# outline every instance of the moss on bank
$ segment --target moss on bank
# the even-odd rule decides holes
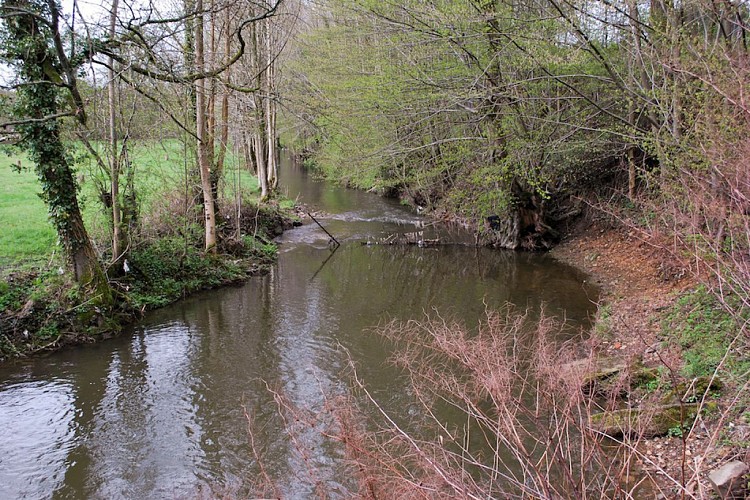
[[[664,338],[676,341],[681,349],[684,362],[682,373],[687,377],[711,376],[717,369],[721,376],[733,380],[741,386],[750,370],[750,360],[747,358],[739,321],[745,322],[747,313],[742,314],[742,305],[736,296],[722,296],[722,301],[703,284],[682,294],[661,321]]]
[[[230,236],[237,233],[235,224],[228,219],[219,255],[204,254],[200,241],[173,236],[168,236],[141,244],[131,252],[128,261],[129,273],[109,280],[117,298],[115,307],[108,311],[101,310],[86,290],[72,281],[71,277],[55,264],[8,272],[0,280],[0,361],[58,349],[71,345],[93,342],[116,335],[124,325],[140,317],[145,311],[170,304],[197,291],[239,282],[261,272],[276,259],[276,247],[270,240],[292,225],[292,219],[276,207],[248,207],[238,238]]]

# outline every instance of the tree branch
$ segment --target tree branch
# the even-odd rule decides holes
[[[210,70],[192,73],[180,76],[173,73],[153,69],[135,64],[114,50],[122,46],[124,42],[111,40],[94,44],[92,50],[96,53],[103,54],[124,65],[134,72],[153,79],[171,83],[180,83],[185,84],[192,83],[198,80],[210,78],[217,76],[233,65],[245,54],[246,42],[242,33],[245,28],[251,24],[272,17],[276,12],[283,0],[277,0],[264,13],[249,19],[244,20],[235,31],[234,35],[239,43],[239,47],[234,55],[224,63]],[[145,43],[137,45],[150,52],[151,48]]]
[[[60,113],[50,115],[40,118],[29,118],[15,121],[5,122],[0,122],[0,128],[17,126],[18,125],[24,125],[28,124],[41,123],[54,120],[65,117],[71,117],[76,116],[76,113],[72,111]]]

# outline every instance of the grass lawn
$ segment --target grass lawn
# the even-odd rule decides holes
[[[9,157],[4,150],[0,153],[0,270],[24,262],[35,264],[46,261],[54,250],[58,249],[56,233],[47,218],[47,210],[45,204],[38,195],[41,189],[31,164],[25,156],[17,154]],[[12,169],[10,165],[17,165],[19,161],[27,168],[18,173]]]
[[[13,151],[8,155],[7,150],[0,150],[0,270],[28,264],[33,265],[48,261],[53,252],[59,252],[56,234],[48,220],[46,207],[37,194],[41,190],[32,166],[26,156]],[[135,168],[135,184],[142,218],[146,219],[155,212],[168,211],[172,200],[178,199],[193,186],[186,185],[186,171],[192,164],[192,154],[186,150],[179,140],[166,140],[159,142],[153,141],[131,143],[131,158]],[[109,239],[107,220],[97,194],[95,179],[105,179],[93,162],[84,160],[77,167],[79,178],[83,180],[79,197],[87,226],[92,237],[102,243]],[[254,195],[258,192],[258,184],[255,175],[240,168],[237,158],[228,153],[225,163],[225,173],[221,191],[224,198],[233,198],[237,190]],[[18,173],[10,167],[20,162],[26,169]]]

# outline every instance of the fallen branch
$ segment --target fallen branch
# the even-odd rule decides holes
[[[307,215],[329,236],[330,240],[334,243],[336,247],[340,246],[340,244],[332,234],[322,226],[318,220],[308,212],[307,211]]]

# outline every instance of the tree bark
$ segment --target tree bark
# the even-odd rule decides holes
[[[258,180],[261,191],[260,201],[266,201],[270,194],[268,179],[268,154],[267,150],[268,144],[266,137],[268,130],[266,126],[266,104],[264,99],[257,91],[253,96],[254,113],[255,117],[254,129],[252,133],[252,144]],[[266,59],[262,57],[265,45],[264,36],[264,30],[262,24],[255,24],[253,28],[253,46],[251,52],[251,67],[256,73],[256,85],[260,93],[267,92],[265,72],[262,68]]]
[[[121,168],[118,147],[118,136],[116,118],[116,94],[117,90],[115,80],[114,60],[110,57],[108,72],[108,100],[110,147],[110,174],[112,206],[112,226],[113,230],[112,241],[112,262],[118,273],[122,268],[121,259],[124,255],[126,244],[123,232],[122,217],[122,205],[120,201],[120,174]],[[112,0],[109,30],[110,39],[114,40],[118,6],[118,0]]]
[[[277,189],[278,181],[277,169],[276,126],[276,111],[274,91],[275,89],[274,72],[275,64],[272,43],[271,31],[268,25],[268,21],[264,21],[265,27],[264,31],[265,51],[265,81],[266,85],[265,100],[265,120],[267,148],[267,180],[269,191],[273,192]]]
[[[224,167],[229,135],[229,94],[230,90],[225,86],[222,93],[221,104],[221,112],[218,137],[218,151],[216,161],[216,167],[217,177],[221,177]],[[231,57],[231,40],[229,26],[230,26],[231,14],[230,9],[226,9],[225,30],[225,38],[224,55],[225,59]],[[231,85],[232,75],[231,66],[227,71],[227,79]]]
[[[211,163],[206,102],[206,84],[205,79],[199,79],[195,81],[196,93],[196,133],[198,144],[198,160],[203,198],[204,223],[205,227],[205,248],[207,252],[215,253],[217,244],[215,206],[211,178]],[[204,19],[202,13],[196,17],[195,30],[195,63],[197,72],[203,72],[205,67],[204,38]],[[196,0],[196,12],[203,12],[203,0]]]
[[[257,170],[257,174],[261,189],[261,201],[267,200],[269,196],[269,189],[267,171],[267,166],[266,162],[267,156],[265,152],[265,148],[266,144],[262,133],[256,132],[254,135],[253,146]]]

